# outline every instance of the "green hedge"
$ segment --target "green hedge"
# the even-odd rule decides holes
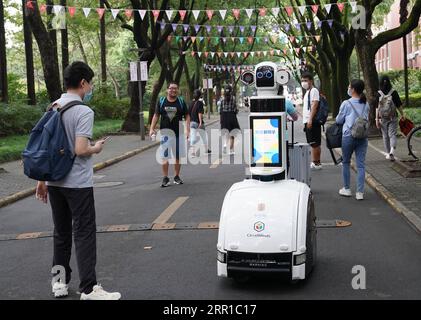
[[[38,120],[39,120],[43,113],[42,107],[38,106],[18,105],[8,105],[0,104],[0,137],[3,136],[18,134],[24,134],[29,133]]]
[[[408,108],[420,108],[421,110],[421,93],[415,93],[417,94],[413,94],[409,95],[409,104]],[[405,97],[404,95],[400,97],[402,101],[405,105]]]
[[[416,126],[421,125],[421,109],[416,109],[410,108],[412,109],[405,109],[405,113],[408,119],[409,118]]]
[[[94,110],[95,114],[95,118],[99,120],[108,119],[124,119],[130,107],[130,98],[125,98],[118,100],[114,96],[104,95],[97,93],[93,98],[89,105]]]

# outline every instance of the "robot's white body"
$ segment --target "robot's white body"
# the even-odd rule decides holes
[[[277,112],[270,106],[279,103],[279,97],[273,95],[277,85],[284,85],[289,80],[275,75],[278,70],[276,65],[270,62],[265,62],[256,66],[256,75],[263,66],[266,71],[272,68],[275,87],[269,87],[270,83],[263,83],[265,87],[259,89],[259,82],[256,83],[258,96],[251,99],[250,125],[251,133],[251,178],[234,184],[227,193],[224,200],[221,212],[217,248],[217,276],[238,278],[252,274],[263,274],[284,275],[291,280],[298,280],[305,279],[314,266],[316,258],[316,232],[314,207],[312,194],[308,185],[294,180],[288,180],[287,175],[286,118],[285,111]],[[263,150],[274,137],[263,137],[264,143],[259,143],[258,138],[262,132],[253,127],[260,128],[267,123],[269,127],[265,132],[274,133],[279,140],[279,154],[275,157],[271,154],[274,163],[261,157],[257,161],[256,153],[263,153],[268,150]]]

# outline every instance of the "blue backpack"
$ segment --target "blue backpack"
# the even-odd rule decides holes
[[[318,124],[322,125],[323,127],[326,122],[328,117],[329,107],[327,100],[322,96],[320,94],[320,99],[318,108],[313,121]],[[310,92],[308,95],[308,110],[310,110],[311,103],[310,102]]]
[[[85,105],[80,101],[72,101],[56,111],[51,106],[32,130],[30,136],[28,143],[22,154],[24,170],[24,174],[30,178],[40,181],[58,181],[63,179],[71,170],[75,157],[70,147],[62,120],[63,113],[75,105]]]

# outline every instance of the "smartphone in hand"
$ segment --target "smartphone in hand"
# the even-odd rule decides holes
[[[108,136],[104,138],[103,141],[105,143],[107,141],[112,137],[110,136]]]

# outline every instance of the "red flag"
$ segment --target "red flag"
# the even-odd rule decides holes
[[[99,16],[99,19],[102,19],[103,16],[105,11],[105,8],[97,8],[96,10]]]
[[[179,10],[179,15],[180,13],[181,20],[185,20],[184,19],[186,15],[186,10]]]
[[[337,6],[341,13],[342,13],[344,9],[345,3],[337,3]]]
[[[75,15],[76,9],[75,7],[68,7],[68,11],[71,18],[72,17]]]
[[[295,49],[297,54],[301,53],[300,52],[300,48],[297,48]]]
[[[286,56],[287,52],[287,49],[283,49],[283,52]]]
[[[126,9],[125,12],[126,17],[130,20],[132,16],[132,10],[130,9]]]
[[[168,35],[167,40],[169,42],[171,42],[172,38],[172,36],[170,35]]]
[[[192,57],[196,56],[195,55],[195,52],[193,50],[191,53]]]
[[[158,16],[159,18],[160,10],[152,10],[153,15],[155,20],[157,20]]]
[[[249,53],[248,52],[244,52],[243,54],[246,59]]]
[[[260,8],[259,11],[259,15],[263,17],[266,15],[266,10],[268,9],[264,8]]]
[[[273,56],[274,56],[274,50],[270,50],[270,55]]]
[[[239,9],[234,9],[232,10],[234,15],[237,20],[239,19],[240,11]]]
[[[31,10],[35,9],[34,8],[33,3],[33,1],[27,1],[26,3],[26,7]]]
[[[211,20],[214,12],[213,10],[206,10],[207,15],[209,20]]]
[[[317,5],[313,5],[311,7],[313,12],[315,13],[313,14],[317,14],[319,6]]]
[[[294,36],[290,36],[290,38],[289,36],[290,42],[294,42],[295,38]]]
[[[206,51],[204,54],[206,59],[208,56],[209,52]]]
[[[47,6],[44,4],[40,6],[40,13],[43,14],[46,12]]]
[[[253,42],[253,36],[252,38],[251,36],[247,38],[249,44],[252,44]]]
[[[292,16],[293,12],[293,7],[286,7],[285,9],[288,15],[288,16]]]

